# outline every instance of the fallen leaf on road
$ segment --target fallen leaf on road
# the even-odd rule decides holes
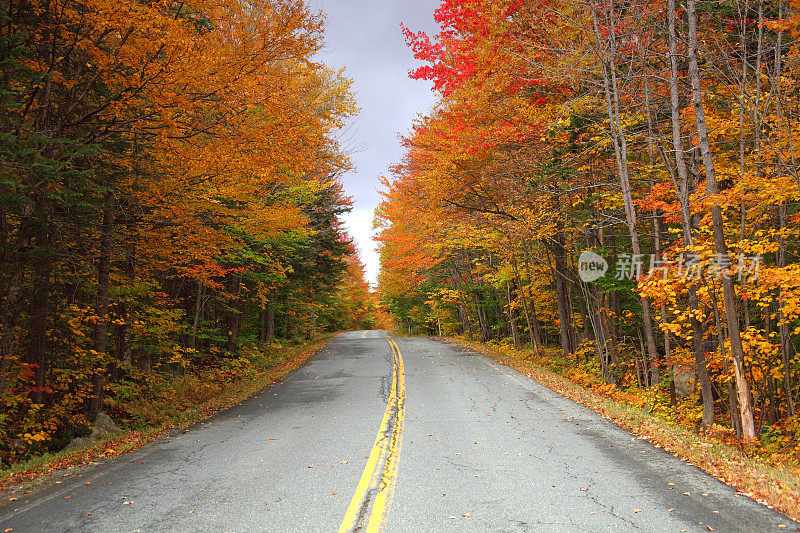
[[[472,516],[468,513],[465,513],[461,515],[464,517],[468,517]]]
[[[9,501],[16,501],[19,499],[16,497],[11,497],[13,498],[9,498]]]
[[[633,513],[634,512],[635,513],[639,513],[642,511],[639,509],[634,509]]]
[[[708,531],[715,531],[715,529],[710,526],[707,525],[706,527]]]
[[[683,495],[688,496],[690,496],[690,492],[684,492]]]
[[[675,510],[675,508],[672,508],[668,509],[668,512],[671,512]]]
[[[13,528],[9,528],[11,527],[4,529],[4,533],[9,533],[13,532]]]
[[[190,510],[189,512],[190,514],[195,513],[195,510]]]
[[[454,520],[457,518],[454,516],[449,516],[448,519],[452,519]]]
[[[134,503],[134,501],[130,500],[132,501],[127,501],[123,502],[123,505],[129,505]]]

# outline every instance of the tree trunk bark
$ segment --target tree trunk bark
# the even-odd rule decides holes
[[[706,353],[704,342],[704,333],[705,329],[697,314],[699,310],[692,314],[691,322],[693,334],[693,347],[698,378],[701,388],[701,395],[703,407],[702,421],[702,425],[709,428],[714,422],[714,405],[713,392],[711,383],[707,368]],[[695,288],[692,285],[689,290],[690,309],[699,309],[699,303]]]
[[[43,392],[45,373],[47,362],[47,331],[49,319],[49,302],[53,264],[51,255],[49,230],[46,226],[46,222],[42,221],[35,229],[34,246],[32,263],[33,271],[33,289],[29,301],[29,316],[27,321],[28,343],[23,361],[32,367],[33,375],[33,389],[31,396],[32,403],[42,404],[44,396]]]
[[[229,291],[232,299],[228,304],[229,308],[226,313],[225,321],[227,332],[227,350],[230,355],[235,355],[238,350],[238,340],[241,321],[239,307],[240,275],[234,274],[229,283]]]
[[[257,321],[258,329],[258,340],[259,344],[264,344],[266,341],[266,309],[260,309],[258,313],[258,323]]]
[[[105,380],[106,351],[109,316],[109,296],[111,253],[116,202],[115,194],[112,190],[105,194],[99,253],[96,308],[97,320],[94,327],[93,336],[93,345],[97,360],[92,377],[92,395],[89,400],[88,411],[89,419],[94,420],[102,412]]]
[[[791,340],[788,320],[785,317],[783,313],[784,302],[782,297],[779,297],[777,313],[778,315],[778,326],[781,343],[781,353],[784,372],[784,383],[787,405],[787,413],[789,417],[795,416],[795,408],[792,390],[793,389],[790,363],[792,354],[790,344]],[[784,268],[787,266],[786,249],[786,237],[780,236],[777,264],[778,268]],[[787,205],[784,201],[779,208],[779,227],[782,232],[786,228],[787,220]]]
[[[539,352],[544,349],[544,343],[536,309],[536,305],[532,295],[529,295],[524,297],[530,306],[530,315],[533,328],[533,333],[536,347]],[[525,269],[527,284],[529,287],[532,282],[530,264],[528,247],[525,241],[523,251],[524,251]]]
[[[676,0],[668,0],[668,23],[669,37],[671,124],[676,167],[679,181],[674,184],[681,206],[683,236],[684,248],[693,245],[691,214],[689,204],[689,171],[686,163],[680,119],[681,111],[678,69],[676,14]],[[702,424],[707,427],[711,426],[714,421],[714,412],[713,393],[708,373],[706,359],[702,341],[704,334],[703,323],[696,317],[699,312],[699,302],[695,286],[691,283],[688,288],[690,312],[692,316],[691,321],[693,333],[693,346],[698,377],[701,387],[701,396],[703,400],[703,411]]]
[[[722,280],[723,288],[723,299],[726,316],[737,387],[743,434],[746,439],[755,439],[754,411],[751,390],[745,374],[744,363],[744,354],[739,326],[739,320],[734,283],[730,275],[724,275]],[[697,126],[698,140],[706,175],[707,192],[711,197],[718,194],[718,188],[703,107],[703,100],[697,52],[698,45],[696,0],[687,0],[687,10],[689,33],[689,70],[692,88],[692,98]],[[724,233],[722,209],[719,205],[714,205],[711,209],[715,249],[719,257],[728,257],[728,251]]]
[[[489,334],[488,319],[485,310],[481,305],[477,292],[474,295],[474,300],[475,304],[480,327],[481,329],[481,342],[485,342],[489,340]]]
[[[616,34],[613,30],[609,34],[610,53],[609,64],[601,59],[604,82],[604,89],[612,143],[614,150],[623,198],[627,224],[631,238],[634,257],[641,257],[641,250],[639,238],[636,228],[637,222],[637,216],[632,197],[632,188],[629,179],[627,141],[619,110],[619,84],[616,72]],[[642,320],[650,362],[651,374],[651,382],[657,385],[660,381],[660,375],[658,363],[658,355],[653,332],[652,320],[649,299],[641,296],[640,301],[642,308]],[[594,28],[599,46],[602,42],[595,11],[593,10]],[[613,3],[612,1],[610,19],[614,24]]]
[[[461,273],[457,268],[454,270],[459,298],[459,317],[462,327],[462,334],[467,334],[470,338],[472,335],[471,326],[463,291],[463,286]]]
[[[192,350],[196,349],[197,345],[196,341],[199,324],[203,309],[204,285],[198,280],[196,281],[197,287],[197,293],[195,303],[190,340],[189,346]]]
[[[569,301],[566,278],[565,249],[563,243],[563,236],[559,235],[556,239],[554,247],[555,267],[555,276],[557,304],[559,318],[560,342],[563,353],[565,357],[569,357],[573,353],[574,349],[571,340],[571,335],[569,329],[571,325],[571,309],[568,309]]]
[[[131,340],[132,320],[131,314],[132,308],[131,302],[127,297],[123,302],[121,308],[122,312],[121,317],[124,322],[119,327],[118,359],[122,362],[124,367],[129,367],[132,362],[132,338]],[[126,282],[131,284],[134,282],[136,269],[136,246],[135,223],[131,221],[127,226],[128,234],[128,242],[125,253],[125,261],[124,270]]]
[[[520,298],[522,302],[524,314],[528,328],[531,346],[535,354],[538,354],[541,348],[539,339],[538,338],[538,331],[535,333],[528,306],[527,298],[524,292],[522,282],[517,264],[516,259],[512,258],[512,262],[514,269],[516,282]]]
[[[19,250],[25,249],[29,244],[28,229],[20,228],[21,237],[14,253],[10,253],[11,247],[8,241],[9,231],[5,212],[0,207],[0,232],[2,236],[0,240],[0,258],[2,262],[11,265],[12,272],[9,276],[6,292],[0,302],[0,399],[4,396],[11,384],[13,377],[11,376],[12,360],[18,347],[19,335],[16,330],[19,319],[20,305],[23,299],[23,285],[26,269],[24,260],[20,255]],[[32,210],[29,204],[23,208],[23,217],[29,216]]]
[[[266,342],[270,343],[274,342],[275,338],[275,308],[274,303],[271,299],[267,304],[266,315]]]
[[[509,322],[515,349],[520,351],[521,345],[520,337],[517,326],[517,318],[513,306],[513,302],[511,294],[511,286],[509,281],[506,281],[507,287],[508,313]]]

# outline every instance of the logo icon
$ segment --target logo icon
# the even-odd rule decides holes
[[[591,283],[604,276],[608,270],[608,263],[603,257],[591,251],[586,250],[580,254],[578,262],[578,273],[580,280],[586,283]]]

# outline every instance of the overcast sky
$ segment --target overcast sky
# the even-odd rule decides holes
[[[411,51],[405,44],[400,27],[401,22],[414,31],[422,30],[432,35],[439,31],[432,16],[440,0],[309,0],[312,8],[326,13],[326,49],[321,55],[320,60],[334,67],[344,67],[348,76],[354,80],[354,89],[361,112],[351,128],[346,144],[360,149],[351,157],[357,169],[344,176],[345,191],[354,198],[354,209],[345,222],[359,249],[361,259],[366,264],[368,281],[375,287],[379,267],[375,244],[371,239],[373,211],[379,202],[378,177],[388,174],[388,167],[400,161],[402,154],[397,135],[407,133],[415,116],[428,111],[435,100],[429,82],[408,79],[408,71],[419,65],[413,58]]]

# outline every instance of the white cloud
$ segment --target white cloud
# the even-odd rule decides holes
[[[373,218],[373,209],[354,209],[354,210],[342,216],[342,221],[355,244],[361,261],[365,264],[366,269],[366,279],[372,288],[377,287],[377,280],[379,269],[379,256],[375,247],[376,243],[372,239],[373,232],[372,228]]]

